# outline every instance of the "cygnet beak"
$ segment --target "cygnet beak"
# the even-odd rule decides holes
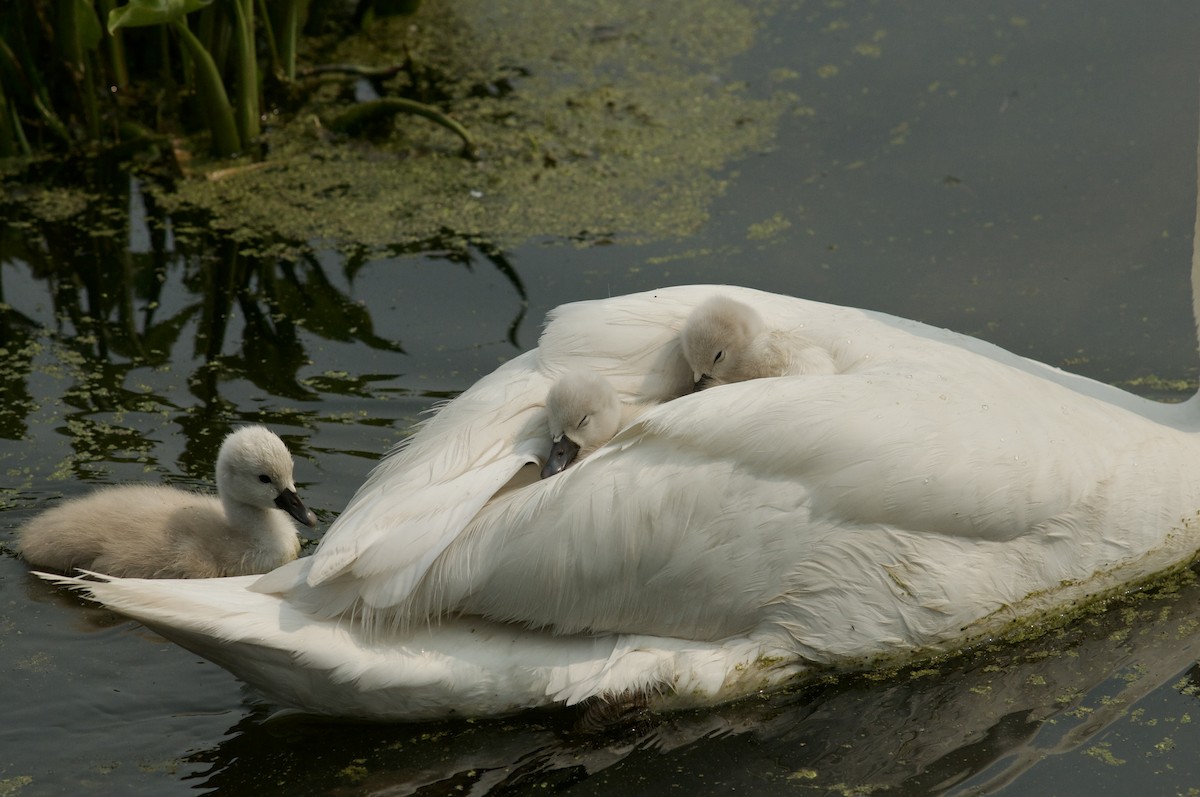
[[[541,478],[547,478],[564,470],[574,461],[580,451],[580,446],[571,440],[564,434],[554,440],[550,453],[541,472]]]
[[[711,385],[713,381],[712,375],[702,374],[696,379],[693,388],[693,392],[699,392],[705,389]]]
[[[307,509],[294,490],[285,489],[275,499],[276,506],[286,512],[298,522],[313,529],[317,524],[317,519],[314,513]]]

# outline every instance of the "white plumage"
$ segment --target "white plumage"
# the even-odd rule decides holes
[[[1191,560],[1200,544],[1199,400],[1167,406],[1025,359],[978,340],[891,316],[727,286],[686,286],[559,307],[536,348],[499,368],[445,407],[373,472],[314,554],[259,578],[192,582],[60,579],[211,658],[282,703],[321,713],[394,719],[480,714],[634,693],[661,707],[711,703],[770,687],[816,665],[852,666],[880,657],[905,658],[955,647]],[[791,331],[829,356],[833,372],[753,379],[686,395],[694,379],[678,339],[691,313],[718,295],[751,307],[766,329]],[[551,478],[503,491],[520,469],[545,455],[549,386],[571,369],[600,374],[625,401],[652,405],[587,459]],[[1200,257],[1193,255],[1193,291],[1200,300]]]
[[[292,459],[281,438],[263,427],[251,426],[232,432],[222,443],[215,470],[219,498],[161,485],[126,485],[105,487],[85,497],[70,500],[35,517],[17,531],[17,548],[31,564],[67,572],[75,568],[99,571],[110,575],[149,578],[206,578],[264,573],[296,558],[301,544],[289,516],[311,527],[317,522],[296,495]]]

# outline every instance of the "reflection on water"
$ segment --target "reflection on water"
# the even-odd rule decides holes
[[[116,449],[136,457],[152,447],[129,428],[103,419],[132,412],[174,416],[186,438],[205,447],[182,458],[188,462],[207,462],[232,419],[312,425],[302,410],[289,409],[267,414],[241,412],[227,396],[229,384],[244,381],[257,393],[287,402],[313,403],[332,394],[372,398],[381,392],[412,393],[389,385],[396,373],[312,372],[314,346],[342,345],[404,356],[401,339],[377,333],[365,300],[354,297],[355,278],[367,264],[354,256],[342,263],[326,262],[303,246],[288,246],[291,256],[260,254],[252,242],[205,233],[197,220],[166,216],[127,174],[116,173],[96,188],[99,192],[59,219],[44,211],[37,220],[21,217],[21,206],[8,206],[6,223],[0,225],[0,345],[5,355],[0,374],[7,399],[0,408],[0,437],[16,440],[28,435],[29,417],[40,405],[29,389],[36,373],[67,372],[61,400],[69,409],[61,417],[77,442],[77,463],[106,459]],[[482,267],[494,268],[516,297],[503,337],[517,350],[519,328],[528,309],[524,285],[503,252],[487,244],[444,249],[429,241],[425,260],[470,272]],[[174,383],[161,391],[145,375],[168,370],[186,379],[187,398],[178,395]],[[442,399],[456,392],[443,390],[424,394]]]

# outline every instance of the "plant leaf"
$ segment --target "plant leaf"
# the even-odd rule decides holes
[[[76,7],[76,20],[78,39],[82,48],[86,50],[95,49],[99,44],[102,37],[102,32],[92,0],[74,0]]]
[[[110,34],[120,28],[158,25],[171,23],[181,19],[187,14],[210,5],[213,0],[131,0],[125,5],[111,10],[108,19],[108,30]]]

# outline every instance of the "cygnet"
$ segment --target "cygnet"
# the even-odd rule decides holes
[[[298,557],[300,544],[292,519],[313,528],[317,519],[299,499],[293,477],[293,459],[280,437],[262,426],[249,426],[230,433],[220,447],[216,467],[216,482],[219,498],[163,485],[126,485],[103,488],[90,495],[68,501],[37,516],[17,531],[17,546],[24,558],[34,565],[66,572],[76,567],[116,576],[152,578],[206,578],[264,573]]]
[[[562,376],[551,388],[547,396],[546,405],[552,448],[541,472],[542,479],[557,474],[576,461],[584,458],[609,441],[625,426],[643,411],[644,407],[622,402],[616,391],[607,380],[595,374],[582,371],[571,371]]]
[[[707,300],[693,310],[681,332],[680,339],[685,357],[692,372],[696,390],[757,378],[813,374],[830,374],[838,372],[833,359],[828,351],[796,333],[768,328],[757,311],[747,304],[719,295]]]

